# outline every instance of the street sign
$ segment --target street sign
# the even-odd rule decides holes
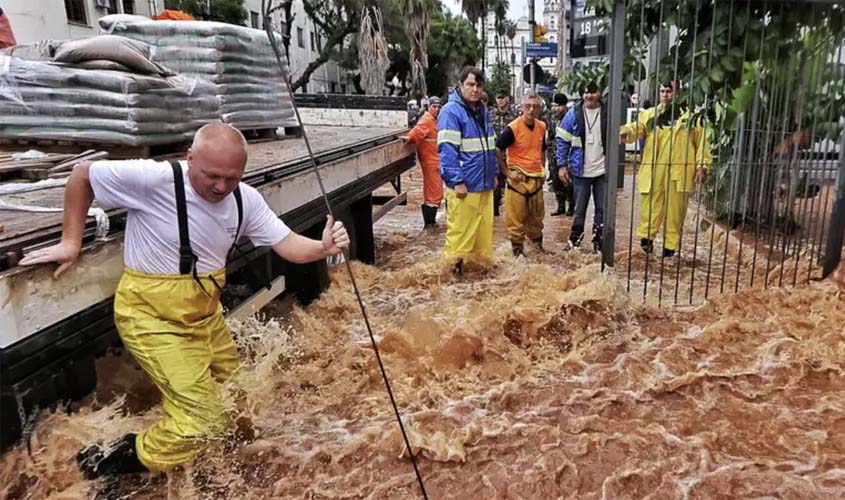
[[[558,44],[554,42],[530,42],[526,44],[526,57],[557,57],[558,53]]]
[[[536,88],[536,92],[539,93],[550,94],[554,93],[555,90],[553,86],[547,85],[538,85]]]

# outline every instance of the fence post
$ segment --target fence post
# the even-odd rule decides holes
[[[843,246],[843,241],[845,238],[845,134],[843,134],[840,144],[839,157],[839,165],[836,184],[835,199],[831,214],[830,223],[826,245],[822,271],[822,278],[826,277],[830,275],[840,263]]]
[[[617,186],[619,177],[619,166],[621,161],[624,165],[624,154],[618,146],[622,112],[622,103],[624,50],[625,0],[615,0],[614,5],[611,29],[611,52],[610,67],[608,120],[606,137],[608,142],[605,146],[606,150],[605,167],[607,182],[603,234],[602,239],[602,270],[606,266],[613,267],[614,262],[616,227]]]

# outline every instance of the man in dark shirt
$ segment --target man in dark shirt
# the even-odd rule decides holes
[[[545,176],[546,124],[538,118],[541,111],[541,100],[536,94],[530,93],[523,98],[522,107],[522,115],[505,126],[497,140],[496,151],[500,172],[506,177],[505,214],[508,233],[514,255],[518,257],[524,254],[524,241],[526,237],[542,251],[544,206],[543,191]]]

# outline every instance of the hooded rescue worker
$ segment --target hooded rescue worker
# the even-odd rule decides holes
[[[660,102],[657,107],[641,111],[636,122],[624,125],[620,131],[622,141],[632,143],[639,139],[646,139],[642,155],[642,162],[639,168],[637,183],[641,197],[640,220],[636,233],[645,252],[653,252],[653,241],[665,222],[666,228],[663,240],[663,257],[673,257],[680,246],[681,234],[690,196],[704,180],[712,161],[710,146],[704,127],[699,123],[694,123],[689,112],[681,109],[679,105],[673,103],[675,87],[673,82],[665,82],[660,85]]]
[[[432,228],[436,223],[437,210],[443,199],[443,182],[440,175],[439,166],[439,158],[437,148],[437,117],[441,107],[441,100],[437,97],[430,97],[429,102],[429,108],[417,124],[403,140],[415,144],[423,176],[423,192],[424,202],[421,207],[424,224],[424,228]]]
[[[65,190],[62,240],[59,244],[29,253],[20,263],[24,265],[59,262],[54,278],[73,265],[79,256],[87,211],[95,198],[102,207],[127,209],[124,248],[125,269],[114,296],[114,320],[123,344],[162,393],[164,415],[155,425],[137,434],[128,434],[105,449],[93,444],[76,456],[83,474],[90,479],[109,474],[149,471],[162,472],[189,461],[204,449],[209,438],[224,431],[228,424],[220,384],[235,377],[240,367],[238,352],[224,320],[220,299],[227,257],[239,237],[248,237],[255,246],[271,246],[279,256],[293,263],[307,263],[338,254],[350,243],[344,226],[329,217],[320,242],[293,233],[268,206],[257,189],[240,182],[247,160],[246,140],[237,129],[221,123],[207,124],[196,133],[185,162],[144,160],[83,162],[74,168]]]
[[[477,260],[486,263],[492,260],[493,220],[493,190],[496,186],[496,176],[498,172],[495,150],[496,136],[486,107],[481,102],[484,83],[482,71],[474,67],[466,67],[461,72],[459,86],[450,94],[449,101],[440,112],[438,119],[438,148],[441,176],[446,186],[447,214],[447,228],[444,252],[447,258],[456,262],[456,269],[459,273],[464,260]]]
[[[538,118],[542,102],[536,93],[528,93],[523,98],[521,116],[508,124],[497,139],[497,155],[501,173],[507,177],[507,190],[505,196],[505,211],[508,234],[511,241],[514,256],[524,255],[524,241],[526,236],[542,251],[544,206],[543,189],[545,177],[546,124]]]
[[[496,106],[492,113],[492,123],[497,136],[500,136],[505,127],[519,116],[519,112],[514,107],[511,102],[511,97],[509,93],[505,91],[499,91],[496,95]],[[497,177],[498,184],[494,192],[494,216],[500,216],[500,211],[501,203],[504,197],[505,181],[506,177],[501,174]]]

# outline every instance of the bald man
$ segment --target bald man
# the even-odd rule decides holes
[[[114,296],[114,319],[119,334],[126,348],[161,391],[164,415],[155,425],[137,434],[131,433],[104,449],[98,445],[89,446],[76,455],[82,472],[89,480],[103,475],[149,471],[162,472],[190,460],[204,449],[209,439],[224,432],[228,425],[220,384],[234,378],[240,367],[237,349],[226,326],[219,298],[224,283],[227,257],[240,237],[248,237],[255,246],[270,246],[281,257],[293,263],[307,263],[338,254],[350,243],[345,229],[329,217],[320,242],[293,233],[268,206],[257,190],[240,182],[247,160],[246,141],[239,131],[220,122],[204,126],[196,134],[186,162],[160,162],[152,160],[108,161],[78,164],[73,170],[65,189],[62,240],[56,245],[32,252],[21,261],[22,266],[58,262],[54,275],[57,279],[79,256],[86,214],[94,199],[104,208],[126,208],[127,216],[124,244],[125,269]]]

